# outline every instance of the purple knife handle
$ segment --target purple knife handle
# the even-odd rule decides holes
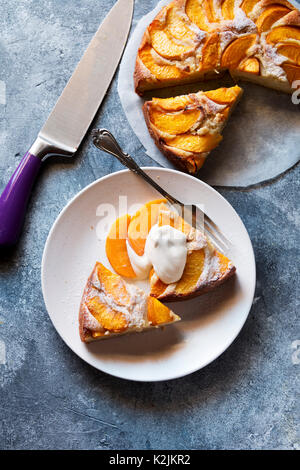
[[[14,245],[18,240],[22,227],[29,198],[33,184],[36,178],[41,165],[41,159],[32,154],[27,152],[5,188],[0,198],[0,247]]]

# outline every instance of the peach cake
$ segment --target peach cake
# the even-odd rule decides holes
[[[172,301],[183,300],[198,296],[215,288],[235,274],[236,269],[231,261],[225,256],[217,251],[214,247],[200,231],[195,229],[176,213],[167,206],[165,200],[155,200],[146,204],[132,216],[126,215],[119,218],[111,227],[106,243],[106,253],[111,266],[120,276],[133,279],[137,278],[137,273],[132,265],[130,251],[134,251],[137,257],[144,257],[145,249],[149,235],[155,226],[159,227],[170,226],[184,234],[187,250],[187,254],[183,272],[177,282],[169,283],[163,282],[158,275],[154,265],[149,274],[150,290],[150,297],[165,301]]]
[[[293,90],[293,82],[300,79],[300,12],[286,0],[175,0],[163,8],[146,30],[137,55],[134,79],[136,92],[141,95],[148,90],[199,81],[218,77],[228,70],[234,80],[243,79],[289,93]],[[241,90],[237,87],[229,89],[223,88],[204,93],[202,92],[163,100],[155,98],[144,105],[144,113],[149,132],[164,155],[182,170],[194,174],[201,168],[210,151],[218,145],[221,139],[220,133],[234,105],[241,95]],[[232,101],[226,102],[230,95]]]
[[[100,263],[96,263],[93,271],[87,282],[83,295],[80,307],[79,322],[80,337],[83,342],[88,343],[102,339],[106,339],[132,332],[139,332],[152,328],[156,328],[179,321],[181,318],[174,314],[171,310],[156,299],[148,296],[141,290],[133,285],[126,284],[120,276],[113,273]]]
[[[154,98],[150,101],[145,102],[143,109],[145,118],[149,131],[157,146],[167,158],[184,171],[194,174],[201,168],[210,152],[219,144],[222,139],[221,133],[226,124],[229,117],[242,94],[242,89],[237,86],[229,88],[222,88],[205,92],[200,91],[196,93],[165,99]]]
[[[260,84],[290,93],[293,81],[300,79],[300,12],[286,0],[174,0],[160,12],[146,30],[138,52],[134,77],[136,92],[142,95],[146,90],[214,78],[228,69],[233,78],[250,80]]]

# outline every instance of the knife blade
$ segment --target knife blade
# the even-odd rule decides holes
[[[30,193],[44,157],[51,154],[72,156],[77,150],[99,108],[115,73],[124,49],[131,25],[134,4],[134,0],[118,0],[102,23],[94,36],[82,58],[31,148],[25,155],[0,196],[0,247],[14,245],[18,240],[21,230]]]
[[[129,31],[133,12],[133,0],[119,0],[112,9],[97,31],[84,55],[41,131],[39,136],[57,146],[74,153],[77,149],[86,133],[107,91],[120,60]]]

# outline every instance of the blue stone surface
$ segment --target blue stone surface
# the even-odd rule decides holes
[[[238,338],[220,358],[203,370],[182,379],[158,384],[126,382],[99,372],[83,362],[65,345],[54,329],[46,311],[41,291],[40,274],[42,252],[49,230],[62,208],[77,192],[96,179],[122,168],[120,163],[99,153],[93,146],[89,134],[75,158],[68,160],[51,158],[45,163],[32,195],[21,241],[15,249],[0,255],[0,363],[0,392],[0,449],[295,449],[300,447],[297,435],[296,392],[298,388],[300,334],[297,319],[299,312],[299,165],[272,181],[245,190],[217,188],[235,208],[245,223],[253,243],[257,262],[257,285],[254,304],[246,324]],[[114,4],[114,0],[0,0],[1,19],[0,62],[1,97],[0,102],[0,185],[1,191],[22,156],[33,141],[100,22]],[[146,155],[127,122],[120,105],[115,78],[94,123],[109,128],[141,165],[156,165]],[[136,0],[134,23],[156,4],[156,0]],[[3,82],[6,86],[6,105],[3,98]]]

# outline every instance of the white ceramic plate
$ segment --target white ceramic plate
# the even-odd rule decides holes
[[[255,261],[252,245],[246,230],[240,218],[227,201],[212,188],[195,178],[174,170],[158,168],[146,168],[147,172],[172,194],[186,203],[196,203],[203,204],[206,212],[220,227],[236,246],[233,260],[237,268],[237,276],[213,292],[192,300],[169,304],[173,310],[183,318],[182,322],[165,328],[86,345],[80,341],[78,329],[78,311],[82,293],[87,279],[97,260],[110,267],[105,252],[105,240],[99,240],[96,233],[104,220],[97,209],[100,204],[111,204],[117,209],[119,205],[119,196],[128,196],[128,208],[137,203],[142,204],[158,197],[157,193],[140,178],[126,170],[109,175],[93,183],[79,193],[66,207],[59,216],[51,230],[46,243],[42,263],[42,288],[48,313],[58,333],[70,348],[81,358],[98,369],[121,378],[140,381],[158,381],[178,378],[200,369],[213,361],[225,351],[237,336],[245,322],[252,304],[256,280]],[[113,221],[115,216],[111,213],[105,231]],[[147,284],[143,282],[141,287],[147,288]],[[127,208],[120,211],[125,213]]]

